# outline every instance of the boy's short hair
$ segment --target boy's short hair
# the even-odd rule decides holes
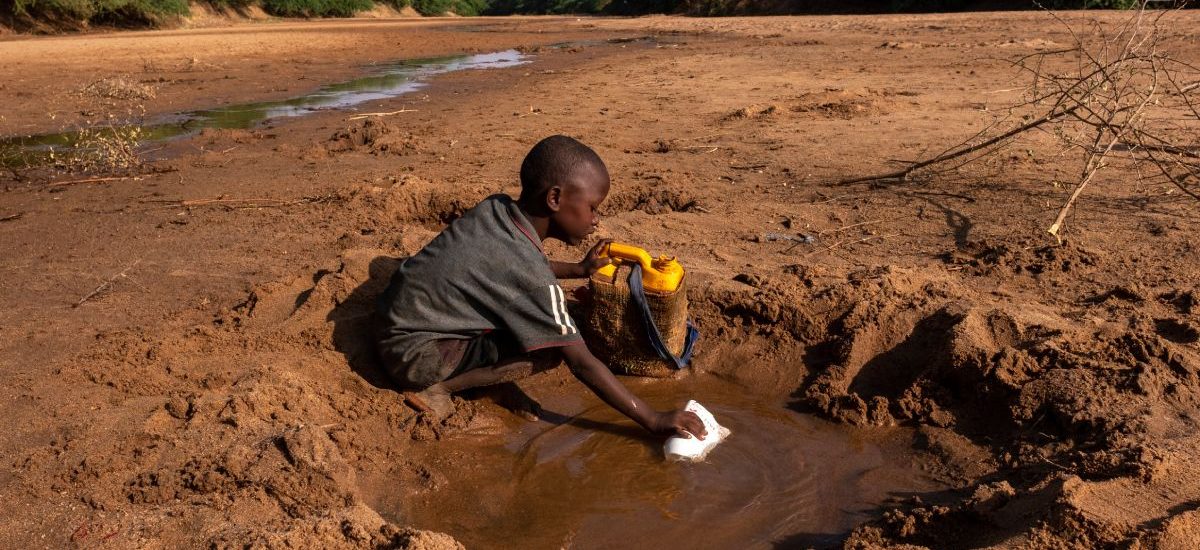
[[[564,185],[573,172],[584,167],[596,169],[607,175],[607,169],[600,157],[595,151],[577,140],[563,135],[554,135],[540,141],[525,156],[520,169],[521,191],[520,200],[524,201],[536,198],[555,185]]]

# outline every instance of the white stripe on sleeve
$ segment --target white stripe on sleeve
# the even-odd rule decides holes
[[[568,328],[561,320],[559,309],[559,300],[556,291],[558,285],[551,284],[549,285],[551,303],[555,321],[559,326],[562,335],[566,335]]]
[[[578,331],[573,322],[573,321],[568,312],[564,292],[561,288],[561,286],[556,285],[560,300],[560,306],[564,319],[572,334],[578,333]]]

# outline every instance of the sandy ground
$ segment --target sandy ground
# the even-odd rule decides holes
[[[370,505],[384,477],[411,494],[438,477],[437,465],[413,462],[448,434],[485,429],[512,415],[487,397],[466,401],[446,424],[434,424],[404,407],[379,372],[362,337],[366,311],[396,260],[419,249],[447,221],[488,193],[515,190],[520,156],[542,136],[565,132],[593,145],[607,162],[615,182],[601,233],[679,256],[690,271],[690,297],[707,341],[696,366],[823,417],[857,426],[916,426],[925,461],[958,490],[889,504],[847,537],[847,548],[910,544],[941,548],[1192,548],[1200,538],[1200,472],[1196,469],[1200,350],[1196,204],[1164,185],[1135,185],[1128,174],[1105,175],[1075,208],[1062,246],[1044,233],[1069,190],[1053,184],[1078,172],[1044,136],[1032,137],[1003,154],[933,179],[887,186],[829,184],[951,146],[988,124],[995,108],[1020,98],[1009,59],[1069,42],[1061,26],[1039,13],[696,20],[676,18],[312,22],[0,41],[0,135],[56,130],[112,113],[157,113],[293,95],[355,74],[374,61],[519,47],[536,57],[522,68],[446,74],[420,93],[364,106],[363,111],[412,111],[366,122],[331,111],[250,131],[214,131],[172,145],[139,178],[55,186],[39,171],[0,175],[0,281],[0,458],[0,536],[15,547],[455,546],[452,538],[387,522]],[[134,79],[154,87],[153,99],[101,100],[78,91],[108,76]],[[1163,44],[1184,58],[1200,62],[1196,36],[1179,30]],[[819,236],[818,243],[793,246],[764,236],[798,231]],[[577,392],[560,371],[530,382]],[[1197,28],[1200,13],[1176,16],[1177,29]],[[571,259],[582,252],[552,245],[550,255]],[[1121,14],[1091,13],[1111,23]],[[538,47],[583,40],[570,48]]]

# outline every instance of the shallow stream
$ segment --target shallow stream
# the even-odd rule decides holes
[[[492,53],[399,61],[371,66],[367,76],[325,86],[313,92],[288,99],[232,105],[165,116],[139,124],[138,145],[144,147],[166,140],[194,134],[205,128],[222,129],[250,129],[270,120],[300,116],[331,109],[348,109],[366,102],[396,97],[424,88],[432,76],[464,70],[514,67],[529,62],[528,57],[514,49]],[[50,158],[51,153],[63,154],[77,148],[89,148],[88,139],[79,130],[28,136],[0,136],[0,166],[21,166],[42,163]],[[130,135],[135,123],[131,121],[123,125],[93,129],[89,138]]]
[[[373,504],[385,517],[420,528],[450,533],[470,548],[512,547],[527,548],[753,548],[826,546],[837,543],[853,526],[878,514],[880,505],[894,499],[944,488],[922,473],[912,459],[910,432],[896,429],[878,433],[852,429],[789,410],[782,399],[760,399],[745,388],[702,374],[678,381],[651,381],[633,389],[658,408],[677,406],[695,397],[733,432],[702,464],[667,463],[663,458],[660,439],[650,437],[620,415],[568,382],[547,399],[530,392],[549,412],[539,422],[507,423],[497,434],[464,435],[428,444],[423,461],[439,473],[431,489],[377,498]]]

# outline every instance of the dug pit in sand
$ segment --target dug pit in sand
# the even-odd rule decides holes
[[[418,528],[451,533],[470,548],[491,547],[497,540],[520,541],[523,548],[537,549],[626,547],[632,544],[652,548],[825,548],[835,544],[856,524],[870,518],[877,505],[914,494],[933,495],[945,488],[920,470],[909,447],[914,432],[871,433],[841,426],[787,409],[785,399],[699,373],[676,380],[645,379],[632,385],[650,404],[671,405],[680,393],[704,396],[708,408],[735,433],[700,464],[663,462],[661,441],[643,435],[638,428],[591,396],[562,391],[566,376],[550,374],[522,382],[522,386],[551,413],[535,424],[511,418],[495,428],[502,436],[471,430],[448,436],[411,459],[429,465],[429,477],[408,497],[386,490],[397,481],[379,478],[366,481],[373,488],[367,499],[384,517],[400,519]],[[715,529],[697,529],[702,525],[720,525]]]

